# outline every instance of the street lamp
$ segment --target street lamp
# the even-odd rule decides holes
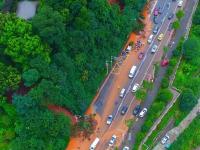
[[[109,65],[108,67],[109,64],[107,60],[106,61],[106,65],[107,73],[105,74],[108,74],[108,71],[109,67],[108,69]]]

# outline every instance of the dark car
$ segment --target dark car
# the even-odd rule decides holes
[[[125,115],[126,111],[127,113],[128,107],[127,106],[123,106],[121,110],[121,115]]]
[[[161,14],[163,13],[163,10],[160,6],[158,9],[158,13]]]
[[[174,28],[172,26],[173,24],[174,23],[170,23],[168,27],[168,31],[170,31]]]
[[[158,18],[159,17],[154,16],[153,18],[153,22],[156,24],[160,23],[160,22]]]
[[[168,16],[168,20],[171,20],[174,16],[173,12],[172,14],[171,12]]]
[[[134,114],[135,116],[139,114],[138,113],[141,111],[141,107],[142,106],[138,105],[134,108],[133,112],[133,116]]]

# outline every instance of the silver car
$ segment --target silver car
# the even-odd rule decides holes
[[[157,51],[158,47],[156,44],[154,44],[151,50],[151,53],[155,53]]]

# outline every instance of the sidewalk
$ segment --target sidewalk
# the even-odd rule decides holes
[[[200,110],[200,100],[199,98],[198,103],[193,109],[187,116],[179,125],[179,126],[176,127],[171,130],[166,134],[168,134],[170,138],[169,137],[170,141],[169,139],[169,145],[173,143],[177,138],[189,125],[197,115],[197,114]],[[159,143],[159,144],[156,145],[153,150],[165,150],[164,146]]]

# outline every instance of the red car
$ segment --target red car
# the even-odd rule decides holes
[[[158,16],[159,12],[159,11],[156,7],[154,10],[154,16]]]
[[[166,58],[164,58],[161,63],[161,66],[164,67],[168,65],[169,64],[169,60]]]
[[[142,53],[141,51],[138,55],[138,59],[141,59],[139,60],[143,59],[144,55],[143,51]]]

